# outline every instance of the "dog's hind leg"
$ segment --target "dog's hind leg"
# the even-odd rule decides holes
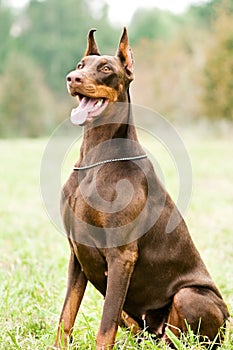
[[[180,331],[186,333],[189,325],[190,329],[196,334],[200,335],[202,339],[207,339],[207,341],[220,343],[224,335],[219,333],[220,328],[222,327],[229,316],[226,305],[222,299],[210,289],[201,287],[191,287],[189,288],[184,288],[177,292],[174,296],[167,323],[169,328],[175,335],[179,337]]]
[[[140,331],[141,333],[142,329],[136,321],[131,317],[123,310],[121,314],[121,318],[119,324],[120,327],[125,328],[123,327],[130,329],[130,331],[133,333],[131,334],[137,335]]]
[[[103,310],[102,318],[97,337],[97,349],[106,350],[110,350],[113,348],[118,326],[120,322],[121,314],[133,270],[138,256],[136,243],[132,243],[123,248],[110,248],[106,257],[108,268],[107,290]]]
[[[60,318],[57,334],[56,341],[54,347],[56,349],[65,349],[67,345],[67,340],[71,335],[76,316],[82,300],[85,290],[87,283],[86,277],[81,269],[80,265],[72,249],[71,248],[71,253],[70,257],[68,275],[68,283],[66,296]]]

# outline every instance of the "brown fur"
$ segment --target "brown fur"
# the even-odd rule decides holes
[[[73,171],[63,189],[62,200],[62,213],[71,251],[67,293],[60,319],[55,347],[61,349],[62,332],[60,327],[64,326],[65,344],[72,331],[75,319],[88,281],[92,283],[105,298],[101,322],[97,336],[97,349],[113,349],[118,324],[127,324],[134,327],[136,332],[146,324],[148,331],[163,338],[166,324],[179,336],[178,328],[183,331],[187,331],[185,319],[196,333],[201,317],[200,334],[213,340],[228,316],[227,308],[192,241],[185,223],[172,200],[159,181],[149,160],[142,159],[137,161],[116,162],[99,167],[97,173],[95,168],[78,172]],[[128,87],[133,78],[133,63],[125,28],[115,56],[101,56],[93,36],[94,31],[90,31],[85,56],[76,70],[68,74],[68,89],[74,97],[77,93],[91,97],[106,97],[111,101],[103,114],[91,126],[87,124],[84,128],[83,141],[79,160],[75,166],[95,163],[101,160],[119,156],[119,148],[113,141],[120,138],[134,142],[134,149],[120,150],[122,156],[130,156],[144,153],[136,135],[129,103],[116,110],[114,102],[129,102]],[[119,210],[113,213],[103,209],[95,208],[95,189],[108,205],[119,199],[117,195],[117,183],[126,179],[132,184],[134,191],[130,202],[122,209],[119,202]],[[119,246],[113,244],[116,238],[109,234],[110,229],[121,226],[120,240],[127,236],[126,244]],[[170,234],[165,232],[172,212],[179,223]],[[145,234],[140,235],[140,231],[157,216],[157,219]],[[92,152],[97,145],[101,146],[106,141],[112,146]],[[111,67],[109,72],[100,71],[101,67],[106,63]],[[135,220],[144,211],[140,221]],[[95,228],[103,229],[99,235]],[[88,244],[82,244],[83,240],[87,239]]]

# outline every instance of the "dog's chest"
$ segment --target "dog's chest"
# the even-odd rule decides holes
[[[143,208],[145,200],[145,191],[142,184],[143,181],[141,171],[134,165],[126,166],[122,164],[117,166],[111,165],[103,165],[100,169],[96,168],[94,170],[82,171],[73,174],[66,184],[64,192],[70,208],[71,212],[70,220],[76,220],[75,228],[79,231],[77,218],[81,221],[89,224],[93,226],[105,228],[114,227],[115,225],[119,226],[119,219],[122,225],[126,224],[126,221],[130,222]]]

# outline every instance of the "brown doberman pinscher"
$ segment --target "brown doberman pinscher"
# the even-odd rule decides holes
[[[229,316],[227,308],[216,286],[212,280],[191,238],[185,223],[174,203],[158,179],[137,138],[130,105],[129,86],[133,78],[133,62],[125,27],[115,56],[100,55],[94,36],[94,29],[89,32],[86,52],[74,71],[70,72],[66,77],[69,94],[78,98],[79,106],[72,111],[71,119],[74,124],[84,126],[83,137],[79,160],[64,187],[62,195],[62,215],[71,250],[67,292],[59,324],[55,348],[61,349],[66,348],[68,339],[70,339],[76,316],[84,294],[87,283],[89,280],[105,298],[101,321],[97,336],[97,349],[113,349],[118,325],[136,325],[141,329],[145,328],[159,338],[166,338],[165,328],[169,327],[172,332],[179,337],[180,331],[187,332],[187,324],[195,332],[199,332],[203,339],[213,342],[216,338],[221,339],[219,331]]]

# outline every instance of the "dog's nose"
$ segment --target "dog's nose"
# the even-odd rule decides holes
[[[78,85],[83,82],[82,74],[81,73],[76,71],[74,71],[70,72],[66,77],[66,80],[69,85]]]

